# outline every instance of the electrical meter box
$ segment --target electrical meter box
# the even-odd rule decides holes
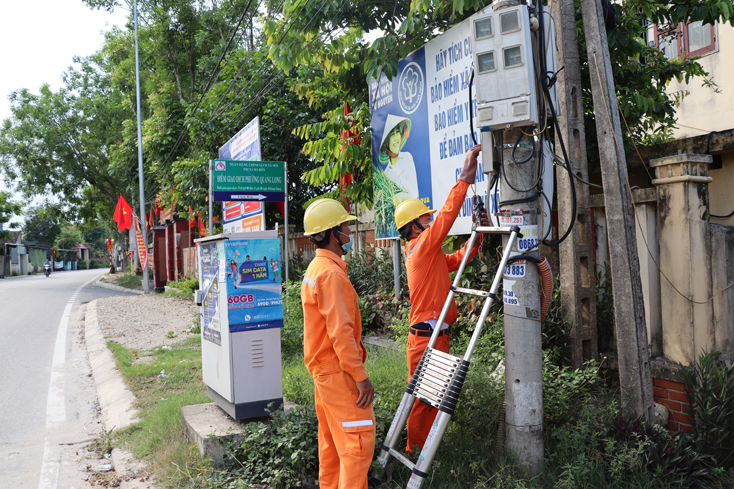
[[[271,410],[280,409],[283,403],[280,337],[283,320],[280,244],[276,231],[224,234],[196,240],[200,289],[202,293],[202,368],[208,396],[234,419],[243,419],[264,416]]]
[[[476,121],[479,128],[501,129],[531,125],[538,125],[544,121],[538,112],[538,97],[544,94],[538,84],[538,80],[528,6],[516,0],[505,0],[490,5],[472,17],[471,32],[475,79],[477,111]],[[544,38],[547,71],[556,72],[556,51],[553,25],[548,15],[543,15],[546,20]],[[553,84],[550,97],[558,113],[556,88]]]

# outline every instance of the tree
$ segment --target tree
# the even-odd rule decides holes
[[[4,121],[0,136],[0,167],[5,171],[6,179],[19,180],[19,188],[27,195],[55,195],[65,202],[72,214],[83,202],[82,190],[91,185],[114,206],[118,193],[130,181],[128,172],[120,172],[110,167],[110,155],[120,136],[120,124],[125,108],[119,93],[112,89],[108,79],[98,72],[90,60],[75,59],[81,64],[80,69],[71,69],[63,76],[64,86],[57,92],[53,92],[48,85],[43,85],[38,95],[26,89],[17,90],[10,95],[12,116]]]
[[[11,199],[12,195],[8,192],[4,191],[0,191],[0,225],[4,224],[10,220],[14,216],[20,214],[22,210],[22,206],[18,203],[12,200]]]
[[[47,203],[40,206],[31,208],[27,211],[23,228],[23,233],[25,241],[31,241],[49,244],[55,243],[61,231],[62,222],[61,217],[61,208],[57,205]]]
[[[74,226],[70,225],[64,225],[61,229],[59,236],[55,244],[55,248],[62,249],[73,250],[77,244],[83,244],[84,242],[81,232]]]

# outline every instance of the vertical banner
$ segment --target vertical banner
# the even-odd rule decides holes
[[[229,324],[230,332],[245,331],[258,329],[279,328],[283,326],[283,308],[282,303],[280,239],[267,239],[228,240],[224,242],[225,252],[225,260],[223,269],[226,274],[227,292],[227,306],[229,314]]]
[[[399,237],[394,221],[394,208],[405,199],[417,198],[433,209],[440,210],[461,172],[466,152],[474,145],[470,127],[470,117],[474,117],[476,110],[476,90],[469,101],[469,84],[472,60],[471,31],[471,19],[466,19],[409,55],[398,63],[397,75],[390,82],[383,74],[379,80],[370,80],[370,107],[372,107],[373,181],[375,220],[375,238],[380,239]],[[449,234],[469,234],[471,227],[472,203],[468,196]],[[476,179],[476,194],[483,199],[488,209],[496,210],[496,195],[488,201],[486,176],[482,173],[481,158]],[[475,126],[474,137],[480,143],[480,135]]]
[[[143,239],[142,235],[138,216],[134,214],[134,220],[138,253],[141,265],[144,270],[148,265],[148,258],[147,247]]]

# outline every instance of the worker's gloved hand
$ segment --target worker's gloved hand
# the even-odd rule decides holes
[[[471,148],[470,148],[466,155],[462,171],[459,176],[459,180],[472,184],[476,182],[476,170],[478,162],[477,160],[479,152],[483,149],[481,145],[477,145]]]
[[[368,378],[361,382],[356,382],[356,386],[359,392],[359,396],[357,400],[357,406],[364,409],[371,405],[373,401],[374,397],[374,388],[369,378]]]
[[[486,210],[483,210],[481,217],[481,225],[484,226],[490,226],[490,223],[487,212]]]

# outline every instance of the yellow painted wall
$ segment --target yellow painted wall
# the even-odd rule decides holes
[[[709,173],[713,180],[709,185],[709,212],[718,215],[726,215],[734,211],[734,153],[730,152],[727,154],[722,155],[722,169],[710,170]],[[734,225],[734,216],[727,219],[710,218],[711,223],[719,224]],[[734,118],[729,123],[730,127],[734,127]]]
[[[674,138],[679,139],[706,134],[712,131],[726,130],[734,127],[734,64],[732,60],[734,53],[734,28],[728,24],[717,24],[715,29],[716,43],[716,51],[701,57],[699,62],[718,86],[721,93],[715,93],[713,89],[702,86],[702,78],[693,78],[688,85],[673,80],[668,87],[668,94],[681,90],[686,90],[691,93],[683,99],[677,113],[678,119],[678,129],[674,130]]]

